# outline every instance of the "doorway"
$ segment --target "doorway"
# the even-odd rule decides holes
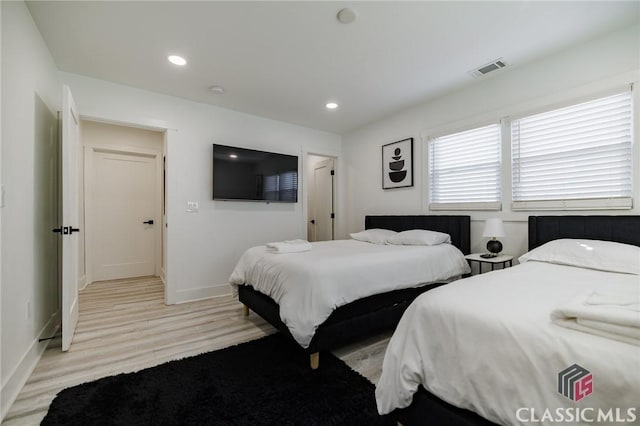
[[[333,240],[335,236],[335,212],[334,208],[335,204],[334,188],[335,172],[335,158],[318,155],[308,155],[307,160],[308,180],[309,184],[308,189],[308,241],[322,241]]]
[[[161,276],[162,264],[164,186],[163,182],[164,166],[164,132],[84,120],[81,129],[82,141],[84,148],[84,223],[86,230],[84,244],[84,252],[86,284],[99,281],[149,276]]]

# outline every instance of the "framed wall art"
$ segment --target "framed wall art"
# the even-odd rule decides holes
[[[382,148],[382,189],[390,189],[406,187],[413,187],[413,138],[409,138],[381,146]]]

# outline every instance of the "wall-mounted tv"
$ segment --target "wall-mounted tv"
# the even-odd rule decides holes
[[[288,155],[214,144],[213,149],[213,200],[231,200],[281,202],[296,203],[298,194],[298,156]]]

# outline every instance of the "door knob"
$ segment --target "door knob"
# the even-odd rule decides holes
[[[81,230],[78,228],[69,227],[69,234],[71,234],[75,232],[79,232]]]
[[[146,221],[144,221],[143,224],[147,224],[152,225],[154,224],[154,220],[152,219]]]

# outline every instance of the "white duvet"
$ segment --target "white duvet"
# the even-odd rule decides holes
[[[587,421],[596,415],[599,408],[637,424],[640,420],[640,347],[627,343],[563,327],[553,324],[550,315],[553,310],[587,290],[627,294],[640,292],[640,276],[600,271],[575,267],[530,261],[512,268],[476,276],[440,287],[420,296],[406,311],[389,343],[383,364],[383,371],[376,389],[376,398],[379,412],[383,414],[410,405],[413,395],[421,384],[429,391],[455,406],[471,410],[492,421],[501,424],[535,424],[526,422],[547,417],[541,424],[551,424],[559,419],[558,408],[566,416],[568,409],[587,409],[580,420]],[[576,363],[593,374],[593,393],[576,403],[557,392],[557,377],[559,372]]]
[[[301,253],[281,254],[268,253],[265,246],[252,247],[243,254],[230,277],[230,284],[235,285],[249,284],[258,291],[271,297],[279,305],[281,319],[291,332],[296,341],[303,347],[308,347],[318,326],[323,323],[336,308],[365,297],[398,289],[415,287],[429,283],[446,281],[469,272],[469,267],[461,252],[452,244],[443,244],[435,246],[409,246],[379,245],[352,240],[338,240],[312,243],[313,250]]]

